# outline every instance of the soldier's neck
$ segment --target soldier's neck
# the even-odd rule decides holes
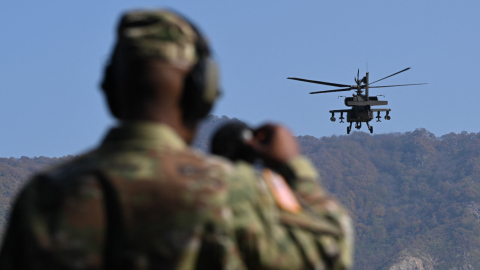
[[[160,106],[153,110],[147,110],[140,114],[133,116],[129,117],[124,120],[131,121],[145,121],[157,123],[166,125],[173,129],[189,146],[193,142],[195,135],[196,131],[196,127],[188,127],[183,123],[182,114],[180,110],[162,110]]]

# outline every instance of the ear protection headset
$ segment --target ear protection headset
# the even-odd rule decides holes
[[[195,45],[198,58],[197,62],[186,77],[184,81],[183,93],[180,102],[183,113],[183,120],[184,124],[191,127],[195,127],[198,122],[208,114],[213,106],[216,99],[220,94],[218,82],[219,76],[217,65],[210,56],[210,51],[207,43],[204,37],[196,27],[182,16],[183,19],[188,22],[196,34],[197,38]],[[104,77],[101,86],[106,95],[107,101],[112,113],[115,117],[119,118],[120,104],[117,103],[115,90],[116,90],[113,68],[115,59],[115,50],[109,62],[105,69]]]
[[[217,66],[213,59],[210,56],[210,51],[204,37],[200,32],[193,24],[189,22],[192,28],[197,33],[196,50],[198,58],[199,59],[185,79],[182,99],[181,100],[181,105],[183,112],[183,120],[185,125],[194,127],[198,122],[208,114],[213,106],[215,101],[220,94],[220,91],[218,83],[219,79],[219,74]]]

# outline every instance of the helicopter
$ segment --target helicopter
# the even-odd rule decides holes
[[[374,113],[376,113],[377,122],[381,122],[380,112],[385,112],[384,120],[391,120],[389,113],[392,109],[371,109],[372,106],[388,105],[388,101],[382,101],[378,99],[378,96],[369,96],[369,88],[379,88],[405,86],[422,85],[427,83],[392,85],[380,86],[370,86],[370,85],[411,69],[407,68],[385,77],[370,83],[369,80],[369,71],[361,80],[359,77],[359,68],[357,74],[354,78],[356,85],[350,85],[333,83],[299,78],[291,77],[286,78],[288,79],[337,87],[346,87],[346,88],[330,90],[310,92],[310,94],[315,94],[346,91],[355,90],[357,93],[353,93],[352,97],[345,97],[344,104],[352,109],[336,110],[331,110],[329,111],[332,115],[330,119],[332,122],[336,122],[335,113],[340,113],[340,123],[344,123],[344,113],[347,113],[347,122],[350,124],[347,128],[347,134],[349,134],[352,128],[352,125],[355,121],[355,128],[359,130],[362,126],[362,122],[365,122],[371,134],[373,131],[373,127],[369,123],[374,117]],[[363,93],[365,89],[365,95]]]

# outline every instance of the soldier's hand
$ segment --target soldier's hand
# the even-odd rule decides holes
[[[254,137],[247,142],[259,155],[264,161],[267,166],[275,167],[283,165],[300,154],[299,147],[296,139],[290,131],[284,126],[272,124],[267,124],[255,130],[254,131]]]

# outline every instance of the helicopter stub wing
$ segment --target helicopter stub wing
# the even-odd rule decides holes
[[[387,111],[391,111],[391,109],[371,109],[372,112],[378,112]]]
[[[340,113],[352,111],[351,109],[345,109],[343,110],[331,110],[328,112],[333,113],[339,113],[340,111]]]

